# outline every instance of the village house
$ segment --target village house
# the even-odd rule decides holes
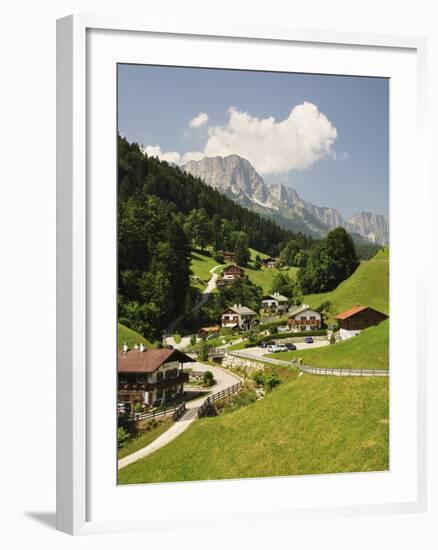
[[[263,296],[261,304],[261,308],[263,312],[276,314],[281,315],[286,313],[288,309],[288,298],[278,293],[273,293],[275,294]]]
[[[262,267],[273,268],[275,268],[278,260],[278,258],[268,257],[263,259],[262,258],[261,263]]]
[[[233,264],[225,267],[222,271],[221,275],[217,281],[217,285],[221,286],[221,285],[234,282],[236,279],[244,277],[245,273],[243,269],[238,266]]]
[[[256,319],[257,313],[244,306],[238,305],[240,306],[235,305],[227,309],[222,313],[221,320],[221,324],[223,328],[230,328],[249,329]]]
[[[176,349],[152,349],[146,350],[142,344],[136,349],[131,349],[125,344],[123,350],[118,353],[118,398],[120,402],[140,403],[150,406],[156,405],[184,393],[184,383],[188,381],[188,374],[183,371],[183,364],[189,362],[195,362],[192,358]]]
[[[288,324],[289,330],[296,332],[318,330],[321,328],[322,318],[320,313],[304,303],[302,305],[289,309],[290,314],[288,318]]]
[[[199,329],[198,333],[201,338],[207,338],[215,336],[218,336],[220,332],[220,327],[216,326],[210,326],[208,327],[203,327]]]
[[[363,329],[380,324],[383,321],[389,316],[368,306],[362,306],[358,304],[358,305],[335,316],[339,323],[340,333],[340,338],[343,340],[347,339],[360,333]]]

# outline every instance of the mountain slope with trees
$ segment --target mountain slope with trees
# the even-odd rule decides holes
[[[122,324],[142,334],[149,340],[159,339],[164,328],[174,319],[192,309],[197,297],[193,294],[197,290],[190,287],[190,268],[192,251],[196,249],[231,250],[235,252],[238,262],[245,265],[250,259],[249,246],[265,254],[277,255],[288,240],[299,238],[295,234],[280,228],[274,223],[238,205],[198,179],[154,158],[147,157],[135,142],[131,144],[119,135],[118,142],[118,297],[119,320]],[[306,238],[304,242],[313,243],[312,239]]]

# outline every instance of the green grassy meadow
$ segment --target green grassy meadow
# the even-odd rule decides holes
[[[387,470],[389,466],[389,395],[387,378],[337,377],[304,375],[279,386],[261,400],[226,415],[197,420],[179,437],[150,456],[119,470],[119,484],[243,478],[348,472],[379,471]]]
[[[118,449],[118,459],[123,458],[145,447],[151,443],[163,433],[169,429],[173,423],[171,416],[158,420],[154,428],[139,434],[128,440],[122,448]]]
[[[190,267],[193,274],[197,279],[194,280],[192,284],[197,287],[201,290],[205,289],[207,283],[212,275],[210,272],[211,269],[219,265],[208,253],[202,253],[198,251],[192,251],[191,256],[191,263]],[[219,267],[217,271],[219,272]]]
[[[362,369],[389,370],[389,319],[377,326],[366,329],[356,336],[344,341],[338,342],[329,346],[305,350],[301,350],[268,354],[267,357],[283,360],[291,360],[294,358],[302,357],[304,365],[316,367],[327,368]]]
[[[326,301],[331,301],[333,314],[336,314],[355,306],[357,303],[372,307],[384,313],[389,314],[389,250],[386,248],[378,252],[374,257],[369,260],[363,261],[351,277],[344,281],[334,291],[317,294],[312,294],[304,296],[303,301],[312,307],[317,307]]]
[[[125,342],[129,345],[127,346],[132,349],[136,343],[138,344],[142,343],[148,348],[153,347],[150,342],[138,333],[133,330],[128,328],[122,324],[118,323],[118,349],[122,349]]]

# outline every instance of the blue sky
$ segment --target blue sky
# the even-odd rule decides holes
[[[337,208],[346,218],[362,210],[388,215],[389,187],[389,83],[388,79],[282,73],[126,65],[119,65],[118,92],[118,130],[129,140],[141,143],[151,151],[159,151],[160,157],[179,162],[204,155],[236,153],[249,159],[268,184],[280,181],[297,190],[301,197],[317,205]]]

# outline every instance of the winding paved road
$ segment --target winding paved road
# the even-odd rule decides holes
[[[209,396],[204,394],[201,398],[187,402],[187,412],[166,431],[151,443],[145,447],[123,458],[118,461],[118,470],[134,462],[151,454],[157,450],[163,447],[183,433],[197,417],[197,413],[199,408]],[[239,379],[224,369],[196,362],[191,364],[194,371],[203,371],[210,370],[213,374],[217,382],[213,387],[211,393],[215,393],[228,388],[240,381]]]

